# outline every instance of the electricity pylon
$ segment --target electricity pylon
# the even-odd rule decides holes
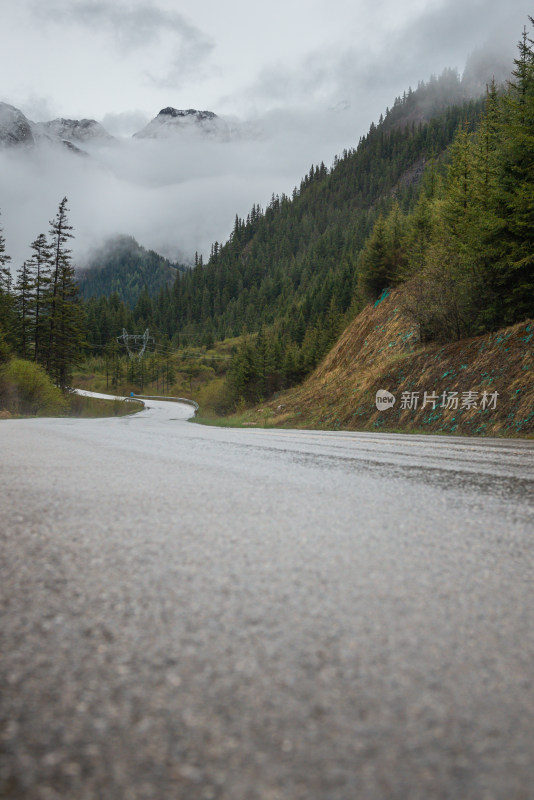
[[[130,359],[138,358],[140,361],[144,355],[147,346],[149,342],[155,342],[154,337],[149,336],[149,328],[146,329],[143,335],[138,335],[128,334],[124,327],[121,337],[117,337],[118,344],[119,343],[123,342],[126,347]],[[138,347],[140,349],[131,349]]]

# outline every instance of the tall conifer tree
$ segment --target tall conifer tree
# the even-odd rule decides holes
[[[32,356],[32,332],[34,312],[34,277],[31,261],[26,260],[22,265],[17,272],[17,279],[15,285],[15,302],[18,318],[18,347],[20,354],[23,359],[30,359]]]
[[[61,388],[66,387],[71,367],[76,363],[83,341],[83,313],[71,257],[71,250],[66,247],[68,240],[73,238],[72,227],[68,222],[66,196],[61,202],[55,219],[50,222],[51,264],[48,311],[48,342],[46,360],[47,370]]]
[[[11,257],[5,253],[5,240],[1,226],[0,229],[0,292],[7,294],[10,293],[12,282],[11,273],[9,267],[9,262],[11,261]]]
[[[50,266],[51,252],[45,234],[41,233],[30,245],[33,252],[31,259],[34,286],[33,297],[34,308],[33,327],[33,347],[34,361],[39,362],[42,358],[42,347],[46,334],[46,307],[47,295],[50,285]]]
[[[503,299],[499,322],[510,323],[534,314],[534,100],[534,61],[533,40],[529,38],[525,30],[519,45],[519,55],[515,62],[512,82],[505,98],[501,138],[499,171],[500,191],[497,198],[496,211],[499,222],[496,234],[502,244],[502,256],[499,275],[500,293]]]
[[[15,320],[14,307],[12,292],[12,278],[9,264],[12,258],[6,253],[5,244],[2,228],[0,228],[0,333],[3,331],[6,335],[6,339],[10,344],[14,344],[12,333]]]

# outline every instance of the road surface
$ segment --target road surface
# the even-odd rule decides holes
[[[129,418],[0,421],[1,482],[0,529],[0,797],[37,800],[450,800],[532,800],[534,790],[534,442],[368,434],[206,428],[187,421],[191,407],[148,401],[150,408]]]

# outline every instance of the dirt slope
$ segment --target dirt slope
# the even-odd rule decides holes
[[[401,309],[398,289],[365,309],[348,327],[322,363],[304,384],[285,393],[255,412],[251,419],[268,419],[278,425],[332,429],[409,430],[485,435],[534,435],[534,321],[530,320],[498,332],[445,345],[421,345],[418,341],[417,328]],[[377,390],[387,390],[395,396],[395,405],[379,411],[375,402]]]

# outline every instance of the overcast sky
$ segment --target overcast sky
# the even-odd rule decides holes
[[[518,39],[530,7],[525,0],[317,0],[271,0],[267,3],[254,3],[249,0],[122,0],[0,0],[0,95],[37,121],[58,116],[104,119],[109,115],[130,115],[139,113],[151,119],[161,107],[198,108],[247,117],[280,107],[326,109],[362,101],[362,95],[376,95],[378,108],[410,85],[450,66],[462,70],[468,53],[491,39],[508,47]]]
[[[211,187],[212,229],[208,218],[197,225],[198,232],[178,244],[167,231],[160,245],[190,253],[191,248],[205,249],[209,240],[226,238],[236,212],[243,216],[254,201],[267,202],[272,192],[290,191],[312,162],[331,163],[335,154],[354,144],[397,94],[449,66],[463,70],[468,54],[484,45],[513,59],[517,41],[532,9],[525,0],[305,0],[273,0],[262,4],[244,0],[81,0],[0,0],[0,99],[18,107],[34,122],[62,117],[99,119],[113,135],[130,135],[165,107],[208,109],[224,116],[260,121],[266,136],[254,154],[246,144],[243,160],[238,147],[222,152],[212,174],[221,177],[220,187]],[[20,191],[3,184],[0,173],[0,203],[6,227]],[[124,217],[115,222],[126,233],[138,234]],[[206,185],[197,181],[191,195],[201,198]],[[232,192],[224,196],[222,178],[224,173]],[[167,186],[166,208],[175,201]]]

